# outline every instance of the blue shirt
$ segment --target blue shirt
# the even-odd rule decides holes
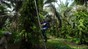
[[[49,22],[45,21],[41,23],[42,25],[42,30],[47,30],[49,27]]]

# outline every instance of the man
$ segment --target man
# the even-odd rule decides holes
[[[45,42],[47,42],[46,30],[50,27],[50,23],[49,25],[50,20],[46,18],[45,21],[44,20],[41,24],[42,28],[41,29],[43,37]]]
[[[11,33],[9,32],[5,32],[3,36],[4,37],[1,37],[0,41],[0,45],[3,49],[7,49],[7,45],[9,38],[11,35]]]

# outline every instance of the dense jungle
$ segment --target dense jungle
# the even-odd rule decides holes
[[[0,49],[88,49],[88,0],[0,0]]]

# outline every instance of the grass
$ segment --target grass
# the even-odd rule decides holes
[[[48,39],[48,42],[46,43],[47,49],[88,49],[88,46],[86,45],[78,45],[74,43],[67,41],[69,40],[58,38],[54,38],[52,39]]]

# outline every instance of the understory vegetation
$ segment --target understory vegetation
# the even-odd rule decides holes
[[[12,33],[11,38],[8,42],[9,43],[8,45],[8,49],[12,49],[14,46],[14,49],[47,49],[45,48],[50,49],[88,49],[88,1],[86,0],[7,0],[3,1],[5,0],[0,0],[0,38],[2,38],[4,32],[8,31]],[[48,25],[43,27],[46,27],[44,28],[42,27],[42,22],[48,22]],[[41,31],[46,28],[48,29],[44,30],[45,32]],[[47,39],[43,37],[46,37],[47,35]],[[47,40],[47,42],[43,41],[46,40]],[[46,35],[43,35],[44,34]]]

